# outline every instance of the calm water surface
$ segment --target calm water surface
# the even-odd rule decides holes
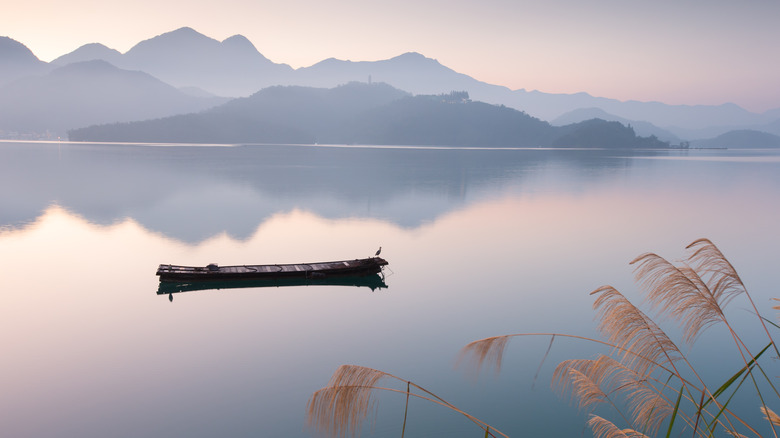
[[[557,340],[534,380],[550,338],[512,340],[500,374],[455,368],[459,350],[470,341],[494,335],[527,332],[562,332],[596,336],[589,291],[609,283],[631,297],[637,296],[629,260],[649,250],[675,261],[685,255],[684,246],[700,237],[711,238],[734,264],[764,315],[774,317],[770,298],[780,296],[775,283],[780,242],[780,150],[700,150],[656,152],[529,150],[452,150],[278,146],[222,147],[0,143],[0,344],[4,349],[0,368],[0,430],[8,437],[313,437],[305,421],[306,401],[342,363],[377,368],[420,384],[512,436],[590,436],[583,414],[549,389],[552,370],[559,360],[596,354],[593,345]],[[194,264],[294,263],[370,256],[381,246],[390,265],[386,272],[387,289],[326,286],[198,291],[158,297],[155,270],[159,263]],[[406,436],[480,436],[480,431],[459,415],[413,399]],[[376,424],[364,426],[363,435],[400,437],[404,397],[378,393]],[[705,335],[690,354],[707,364],[705,374],[722,379],[737,368],[717,345],[721,333],[717,327]],[[729,307],[730,316],[754,345],[765,342],[753,325],[745,300],[736,299]]]

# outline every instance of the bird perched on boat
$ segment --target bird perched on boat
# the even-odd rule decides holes
[[[376,250],[375,256],[379,256],[381,252],[381,248],[382,250],[381,245],[377,251]]]

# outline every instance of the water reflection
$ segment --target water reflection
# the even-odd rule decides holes
[[[532,192],[549,189],[550,181],[537,181],[541,169],[551,169],[558,175],[566,175],[552,184],[577,187],[581,190],[631,165],[634,152],[531,150],[459,150],[308,147],[304,146],[166,147],[122,145],[44,144],[0,143],[0,200],[4,207],[0,214],[0,223],[15,225],[31,221],[52,204],[57,204],[96,223],[109,224],[130,217],[147,227],[184,241],[197,242],[222,232],[242,239],[248,237],[259,223],[278,213],[302,209],[327,218],[380,218],[407,227],[416,227],[471,203],[496,197],[509,190]],[[642,156],[675,153],[676,152],[643,152]]]
[[[575,357],[589,357],[593,350],[558,339],[531,387],[550,339],[519,340],[505,353],[505,373],[473,382],[452,368],[459,350],[471,340],[520,332],[567,332],[596,337],[589,292],[606,283],[635,298],[630,260],[648,250],[673,259],[694,239],[709,236],[732,262],[760,308],[772,314],[780,233],[774,232],[780,219],[780,162],[769,160],[731,160],[729,152],[689,152],[688,159],[649,160],[607,155],[499,151],[496,159],[469,153],[406,155],[406,162],[387,164],[398,157],[359,151],[368,161],[362,171],[321,156],[323,170],[303,153],[290,162],[246,148],[199,149],[62,147],[28,145],[9,154],[0,144],[0,267],[0,342],[5,352],[0,367],[0,423],[6,436],[79,438],[156,436],[175,437],[311,437],[304,425],[306,399],[343,363],[357,364],[404,376],[512,435],[581,436],[585,418],[547,388],[554,364]],[[150,291],[160,287],[152,272],[162,261],[193,265],[337,260],[372,256],[379,246],[392,265],[392,293],[368,293],[364,286],[306,286],[197,292],[177,296],[176,306]],[[423,406],[410,411],[407,434],[467,437],[475,434],[456,417]],[[405,398],[382,398],[374,436],[399,436]],[[716,374],[733,371],[716,341],[704,334],[699,344],[713,347],[699,354]],[[755,318],[736,303],[728,309],[737,324]],[[690,160],[697,156],[726,157],[730,160]],[[747,332],[745,339],[759,339],[760,333]]]

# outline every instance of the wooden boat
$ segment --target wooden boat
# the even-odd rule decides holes
[[[387,289],[387,285],[379,274],[355,276],[336,276],[321,278],[282,278],[260,279],[230,280],[195,281],[160,281],[157,292],[158,295],[167,295],[185,292],[209,290],[235,289],[246,288],[259,288],[299,286],[335,286],[366,287],[373,291],[377,289]]]
[[[373,257],[362,259],[296,264],[247,265],[220,266],[216,264],[210,264],[204,267],[197,267],[160,264],[156,273],[161,282],[231,280],[266,279],[324,279],[332,277],[362,276],[380,273],[383,267],[389,265],[387,261],[379,257]]]

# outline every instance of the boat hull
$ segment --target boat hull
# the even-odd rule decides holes
[[[159,283],[157,295],[166,295],[184,292],[249,288],[273,288],[297,286],[333,286],[366,287],[373,290],[389,288],[383,278],[376,274],[357,276],[335,276],[323,278],[287,278],[265,279],[227,280],[197,281],[164,281]]]
[[[156,274],[162,282],[201,281],[251,280],[264,279],[324,279],[334,277],[363,276],[379,273],[389,262],[377,257],[362,259],[296,264],[249,265],[218,266],[213,264],[203,267],[184,266],[165,264],[159,265]]]

